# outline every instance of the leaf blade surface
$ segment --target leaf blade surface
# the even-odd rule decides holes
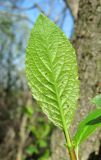
[[[101,126],[101,109],[97,109],[93,111],[94,112],[89,113],[87,117],[79,123],[76,133],[73,139],[73,142],[75,146],[76,147],[83,142],[85,141],[83,140],[86,140],[97,128]]]
[[[79,94],[79,89],[78,72],[75,52],[74,48],[72,46],[69,41],[61,30],[52,22],[51,22],[48,18],[41,14],[37,20],[32,30],[27,49],[26,60],[26,73],[28,80],[29,85],[32,91],[32,93],[34,97],[38,102],[42,108],[43,111],[53,123],[61,128],[64,128],[64,124],[66,128],[68,128],[75,112],[76,108],[77,101]]]

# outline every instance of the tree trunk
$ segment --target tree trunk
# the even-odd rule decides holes
[[[96,94],[101,93],[101,0],[80,0],[79,3],[78,19],[76,19],[75,35],[73,39],[73,42],[75,47],[77,51],[77,56],[79,68],[80,82],[81,82],[80,95],[79,107],[75,118],[76,123],[72,126],[72,131],[73,134],[75,129],[76,131],[77,123],[77,122],[81,120],[85,115],[94,108],[94,106],[90,104],[90,99],[96,95]],[[80,160],[97,160],[101,159],[101,155],[97,155],[99,151],[100,140],[101,136],[99,131],[97,131],[94,135],[89,138],[85,143],[81,145],[80,156]],[[62,158],[66,159],[66,154],[65,149],[63,146],[64,137],[62,135],[60,131],[56,130],[54,135],[54,133],[53,132],[52,139],[52,152],[53,152],[52,156],[52,160],[61,160]],[[55,143],[56,138],[57,139],[57,143],[55,145]]]

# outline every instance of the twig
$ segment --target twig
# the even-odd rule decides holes
[[[22,122],[20,128],[20,132],[19,136],[20,134],[20,139],[19,143],[17,156],[16,160],[22,160],[23,152],[23,150],[25,143],[26,140],[28,135],[26,129],[27,123],[27,119],[28,119],[26,115],[24,115],[22,119]]]

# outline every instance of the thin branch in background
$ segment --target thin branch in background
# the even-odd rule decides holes
[[[34,3],[33,5],[27,8],[26,7],[24,8],[25,7],[20,7],[16,5],[12,6],[12,10],[13,9],[20,11],[26,11],[31,10],[36,8],[37,9],[41,12],[44,13],[44,11],[40,6],[38,3]]]
[[[52,7],[49,8],[47,16],[50,17],[51,14],[53,9],[54,1],[55,0],[53,0],[50,2],[50,6]]]
[[[26,7],[24,8],[25,7],[20,7],[16,5],[12,6],[12,9],[17,9],[19,11],[26,11],[31,10],[37,8],[40,12],[44,13],[43,9],[41,8],[39,4],[35,3],[33,5],[27,8]]]
[[[53,9],[54,0],[50,1],[51,5],[50,4],[51,7],[49,9],[47,14],[45,14],[44,10],[42,8],[39,4],[35,3],[31,6],[26,8],[25,6],[25,8],[23,7],[17,6],[16,4],[12,4],[12,7],[8,7],[2,4],[3,7],[7,7],[8,9],[12,9],[14,11],[15,10],[23,12],[24,11],[29,11],[33,9],[37,9],[42,13],[46,15],[48,17],[50,17],[51,14]],[[56,22],[57,24],[60,19],[61,15],[63,15],[62,21],[60,25],[61,26],[63,26],[63,23],[66,15],[66,11],[69,6],[68,5],[67,0],[62,0],[64,1],[66,5],[60,13],[60,14],[56,16],[54,22],[55,20],[55,24]],[[15,17],[18,18],[26,20],[33,25],[34,22],[31,20],[26,16],[18,14],[9,13],[10,15]]]
[[[16,160],[22,160],[23,156],[23,151],[26,140],[28,136],[26,128],[27,124],[27,121],[28,119],[26,115],[25,114],[22,118],[22,120],[20,128],[20,134],[19,132],[20,136],[20,140],[19,143],[17,156]]]
[[[63,0],[67,8],[68,8],[72,11],[71,12],[72,17],[74,17],[73,13],[70,6],[68,2],[68,0]]]
[[[80,0],[63,0],[67,8],[70,8],[72,16],[74,17],[74,19],[75,21],[78,17],[79,3]]]
[[[42,13],[45,14],[44,10],[37,4],[35,4],[36,8]]]
[[[69,9],[68,0],[63,0],[66,5],[67,9],[68,7]]]
[[[23,6],[23,8],[16,5],[12,6],[12,9],[16,9],[20,11],[26,11],[34,9],[36,6],[35,4],[27,8],[24,8]]]
[[[40,6],[36,3],[35,4],[27,8],[20,7],[16,5],[14,5],[10,7],[6,6],[7,5],[2,4],[2,7],[4,7],[4,9],[11,9],[21,11],[26,11],[31,10],[37,8],[40,12],[44,13],[44,12]]]
[[[6,7],[4,8],[5,10],[8,9],[8,10],[12,9],[12,11],[16,11],[15,10],[23,12],[24,11],[28,11],[29,9],[29,11],[33,9],[38,9],[41,13],[45,14],[44,10],[40,7],[40,4],[39,6],[36,2],[35,4],[27,8],[20,7],[14,4],[12,7],[8,7],[3,4],[2,3],[2,7]],[[30,19],[27,17],[29,16],[20,15],[22,14],[9,13],[9,15],[14,16],[14,17],[26,20],[32,24],[35,23]],[[8,14],[8,12],[6,11],[4,12]]]
[[[66,6],[63,10],[62,15],[63,15],[62,20],[60,24],[61,29],[62,28],[66,17],[67,10]]]
[[[6,12],[8,11],[2,11],[4,12],[0,11],[0,14],[3,14],[8,15],[8,14],[13,17],[18,19],[16,20],[20,20],[19,19],[28,21],[29,23],[33,25],[34,22],[27,17],[27,16],[19,14],[11,13]]]
[[[60,14],[56,16],[54,22],[57,23],[59,22],[57,21],[59,21],[62,14],[67,11],[67,7],[64,7],[60,13],[58,13]]]

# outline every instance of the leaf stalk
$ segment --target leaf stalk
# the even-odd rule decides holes
[[[68,131],[65,130],[64,133],[67,145],[66,144],[70,157],[71,160],[77,160],[77,159],[74,147],[72,143],[71,138],[68,132]]]

